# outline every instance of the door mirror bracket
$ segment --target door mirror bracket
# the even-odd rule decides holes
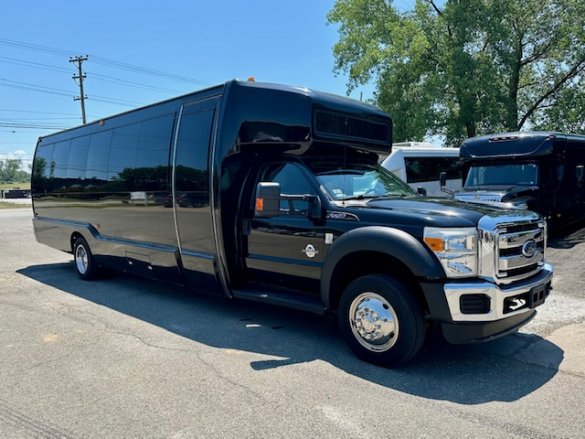
[[[445,172],[441,172],[439,176],[440,186],[441,191],[451,195],[452,195],[456,192],[446,188],[447,180],[447,173]]]
[[[321,219],[322,215],[322,204],[319,196],[311,194],[295,195],[281,194],[281,185],[277,182],[259,182],[256,190],[255,209],[254,213],[256,217],[268,218],[282,215],[281,207],[281,201],[289,201],[293,206],[295,201],[303,201],[307,202],[308,206],[306,213],[309,219]]]

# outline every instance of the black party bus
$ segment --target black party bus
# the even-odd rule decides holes
[[[378,154],[390,152],[392,141],[392,118],[376,107],[353,100],[298,87],[250,82],[231,81],[224,84],[117,115],[39,139],[34,158],[32,188],[35,233],[38,242],[73,254],[75,268],[82,280],[96,279],[102,269],[112,269],[182,285],[197,291],[236,299],[263,302],[337,317],[343,338],[360,358],[388,367],[406,362],[419,351],[429,330],[438,325],[449,342],[460,343],[490,340],[511,333],[532,319],[549,292],[553,269],[545,262],[546,226],[541,215],[525,210],[512,210],[431,198],[415,191],[378,164]]]

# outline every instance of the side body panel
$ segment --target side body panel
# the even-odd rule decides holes
[[[207,129],[204,158],[195,165],[200,172],[179,173],[188,187],[183,191],[173,192],[174,161],[173,156],[180,111],[183,105],[193,101],[221,95],[223,87],[216,88],[174,99],[40,139],[35,154],[32,181],[32,190],[35,233],[38,241],[61,250],[71,252],[73,235],[79,234],[87,240],[99,263],[108,267],[177,283],[185,283],[176,227],[176,210],[180,221],[184,218],[186,222],[191,212],[197,210],[203,218],[193,221],[193,227],[183,227],[182,233],[188,243],[185,260],[199,249],[190,244],[198,239],[192,237],[193,228],[203,227],[207,241],[201,243],[209,263],[201,270],[211,281],[203,285],[192,282],[194,288],[217,289],[213,260],[216,254],[210,229],[209,206],[194,207],[200,200],[189,190],[208,177],[207,171],[211,124]],[[202,199],[208,199],[208,182],[205,182],[205,193]],[[188,161],[189,153],[183,158]]]

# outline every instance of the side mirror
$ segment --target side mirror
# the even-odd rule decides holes
[[[275,182],[259,182],[256,191],[255,212],[255,216],[260,217],[272,217],[280,215],[280,210],[281,188],[279,183]]]
[[[583,183],[585,179],[585,166],[583,165],[577,165],[576,168],[575,173],[576,179],[578,184],[583,184]]]
[[[314,195],[309,195],[308,198],[309,206],[309,210],[308,215],[310,219],[319,219],[322,217],[323,209],[322,205],[321,200],[318,196]]]
[[[447,180],[447,176],[446,172],[441,172],[439,177],[440,183],[440,187],[442,188],[446,186]]]
[[[425,196],[427,195],[427,191],[426,188],[421,187],[417,187],[416,192],[417,190],[417,193],[423,196]]]
[[[447,173],[445,172],[441,172],[439,176],[440,186],[440,190],[450,195],[453,195],[455,192],[445,187],[447,183]]]

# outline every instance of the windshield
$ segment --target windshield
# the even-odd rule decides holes
[[[483,166],[472,166],[469,170],[465,184],[465,188],[469,188],[481,186],[491,186],[510,185],[514,186],[518,185],[533,186],[538,184],[538,166],[533,163],[523,163],[521,164],[489,165]]]
[[[373,164],[359,163],[346,164],[335,162],[319,162],[308,163],[320,184],[327,192],[333,200],[341,201],[345,200],[384,197],[411,197],[417,195],[408,185],[380,166]]]

